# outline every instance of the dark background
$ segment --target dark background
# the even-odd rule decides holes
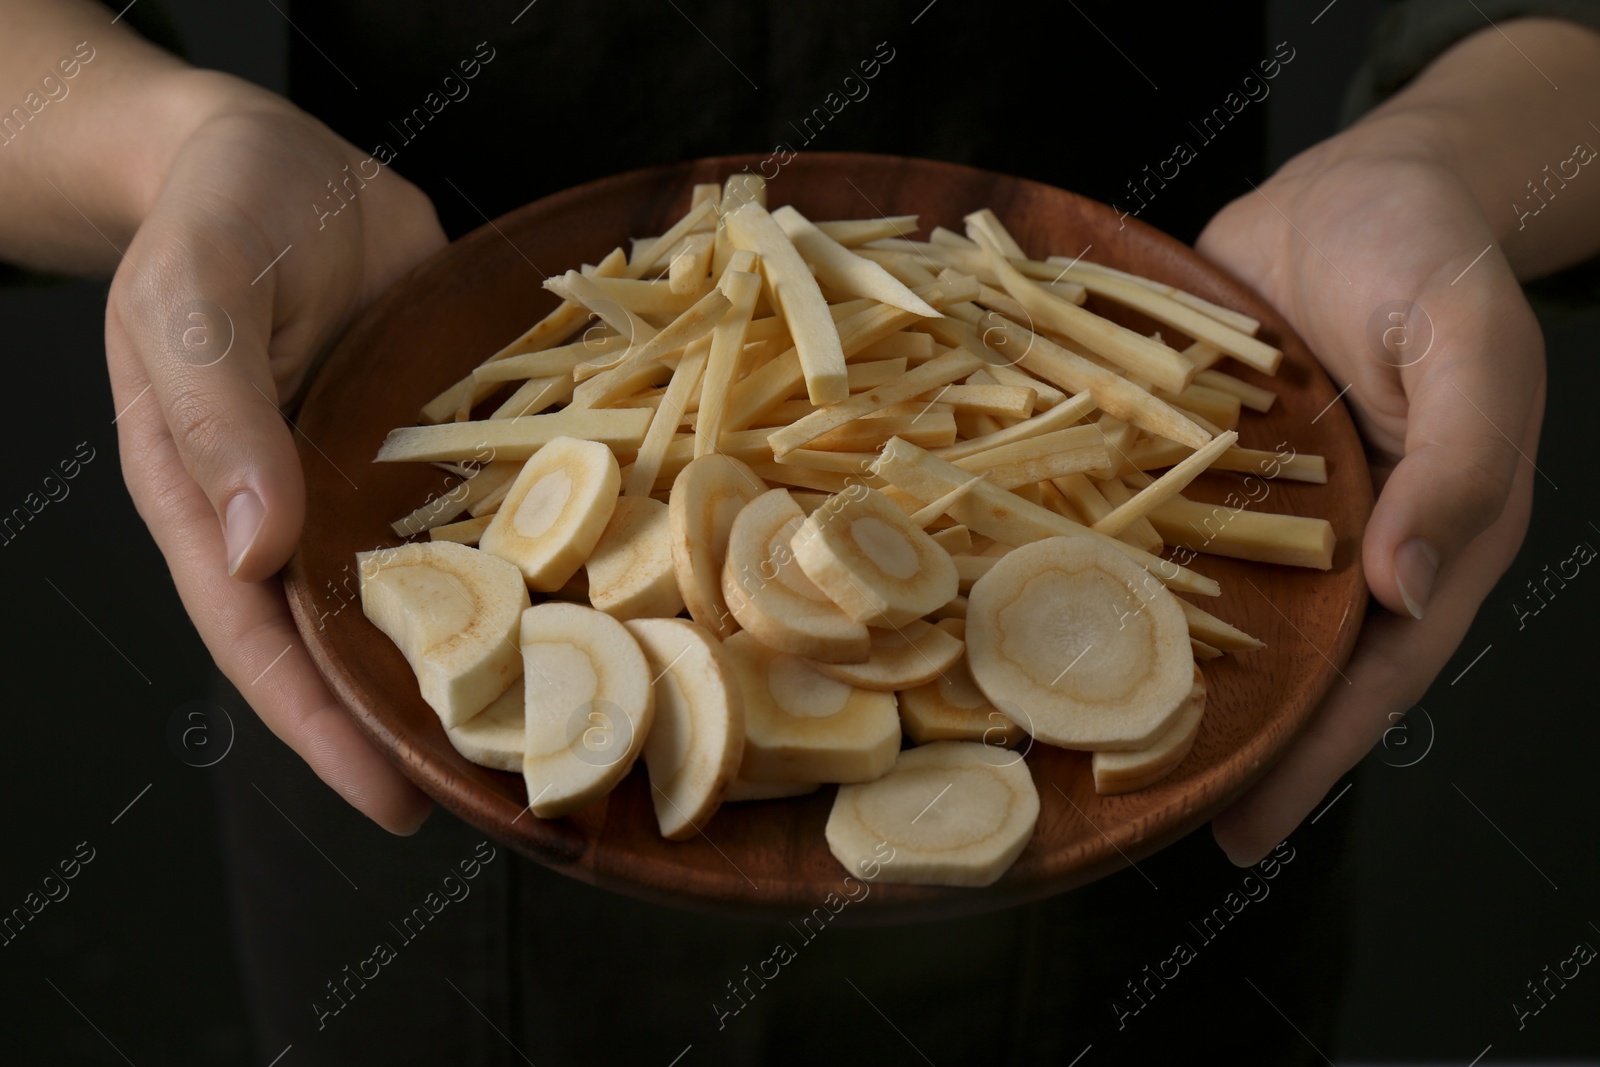
[[[0,293],[13,400],[0,483],[0,510],[16,505],[84,441],[96,452],[62,501],[52,503],[0,552],[7,607],[9,743],[4,753],[0,910],[9,910],[82,840],[96,850],[70,892],[0,952],[0,1063],[268,1063],[278,1050],[252,1048],[232,932],[212,784],[230,765],[201,770],[180,763],[167,740],[168,721],[183,704],[207,696],[208,661],[121,482],[102,342],[104,283],[78,282]],[[1532,529],[1524,549],[1404,733],[1396,733],[1346,780],[1351,833],[1324,840],[1308,825],[1295,840],[1350,848],[1359,874],[1353,894],[1324,918],[1345,928],[1351,955],[1337,1043],[1320,1051],[1337,1060],[1470,1062],[1491,1044],[1483,1063],[1600,1056],[1600,976],[1586,970],[1520,1032],[1510,1006],[1526,981],[1570,954],[1575,941],[1600,945],[1600,796],[1595,788],[1596,702],[1582,672],[1594,650],[1597,579],[1584,572],[1520,631],[1511,604],[1525,581],[1570,555],[1576,541],[1600,544],[1600,509],[1593,507],[1591,407],[1600,379],[1591,355],[1600,332],[1600,304],[1574,305],[1571,286],[1543,286],[1534,296],[1547,337],[1551,382]],[[1374,3],[1342,0],[1309,26],[1321,4],[1273,3],[1267,41],[1294,40],[1299,54],[1264,106],[1272,165],[1334,131],[1341,94],[1371,25]],[[270,4],[170,2],[191,58],[282,89],[293,30]],[[1245,968],[1269,994],[1326,965],[1287,940]],[[1241,1026],[1224,1008],[1237,1000],[1247,1026],[1282,1027],[1243,987],[1216,992],[1220,1025]],[[1248,187],[1230,173],[1202,177],[1217,204]],[[1152,162],[1163,135],[1127,139],[1126,158]],[[453,234],[478,218],[439,197]],[[306,879],[329,878],[321,857],[305,849]],[[536,116],[519,117],[524,136],[537,132]],[[914,1037],[922,1021],[899,1020]]]

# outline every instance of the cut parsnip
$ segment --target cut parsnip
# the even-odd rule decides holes
[[[415,543],[358,553],[359,591],[364,614],[396,644],[416,675],[423,698],[447,726],[460,725],[479,713],[518,678],[522,667],[515,645],[519,615],[529,604],[528,592],[513,564],[449,541]]]
[[[807,518],[785,489],[773,489],[747,504],[733,520],[722,575],[722,593],[737,622],[770,647],[802,657],[827,662],[860,663],[869,659],[870,639],[866,625],[852,619],[809,579],[797,561],[790,543]]]
[[[460,754],[477,765],[513,773],[520,773],[523,765],[525,738],[525,689],[523,679],[519,676],[507,690],[494,700],[482,711],[458,726],[445,726],[446,737]]]
[[[1150,513],[1149,519],[1166,542],[1199,552],[1254,561],[1327,570],[1332,568],[1336,539],[1330,523],[1325,519],[1294,515],[1263,513],[1178,498],[1165,502]]]
[[[994,883],[1015,861],[1030,840],[1039,812],[1039,798],[1026,763],[980,743],[945,741],[909,749],[901,753],[892,770],[874,782],[840,787],[824,833],[834,856],[853,873],[872,860],[881,862],[878,881],[907,884],[985,886]],[[892,849],[890,860],[876,851],[885,841]]]
[[[389,432],[374,462],[525,460],[558,437],[566,436],[598,442],[620,450],[636,451],[645,436],[652,412],[647,409],[610,409],[602,410],[566,410],[548,414],[506,419],[397,428]]]
[[[482,534],[492,519],[492,515],[485,515],[434,527],[428,531],[430,540],[441,541],[451,541],[465,545],[474,546],[478,544]]]
[[[774,650],[743,631],[729,638],[724,646],[741,686],[745,716],[745,745],[739,776],[753,781],[862,782],[878,778],[893,765],[900,743],[900,725],[893,693],[862,690],[821,675],[803,659]]]
[[[543,819],[568,814],[604,796],[632,767],[650,730],[655,704],[651,671],[637,641],[621,623],[602,612],[580,605],[551,601],[528,608],[522,615],[520,637],[525,679],[525,746],[522,766],[531,813]]]
[[[948,603],[957,593],[957,574],[949,554],[882,493],[862,486],[858,492],[839,494],[804,520],[790,547],[804,574],[853,620],[875,626],[897,626],[911,622]]]
[[[621,474],[613,452],[599,443],[561,437],[541,448],[524,466],[479,542],[481,551],[516,563],[531,589],[549,592],[563,586],[591,555],[616,506]]]
[[[960,639],[941,627],[921,620],[916,620],[895,629],[870,628],[871,650],[867,661],[860,664],[832,664],[808,661],[818,672],[832,679],[863,689],[878,691],[899,691],[926,684],[956,664],[964,654],[964,647]]]
[[[803,259],[808,263],[820,283],[839,293],[870,299],[901,308],[923,317],[937,317],[939,313],[876,263],[858,256],[831,238],[791,206],[785,206],[772,212],[771,217],[781,227]]]
[[[1201,670],[1197,665],[1193,672],[1192,686],[1175,721],[1149,746],[1143,750],[1122,752],[1102,751],[1093,753],[1092,766],[1096,792],[1102,795],[1126,793],[1145,788],[1164,778],[1180,765],[1193,746],[1207,702],[1207,691]]]
[[[620,620],[675,617],[684,607],[674,565],[669,504],[647,497],[623,497],[617,500],[615,508],[586,564],[591,605]]]
[[[976,684],[963,655],[936,677],[916,687],[907,687],[898,693],[902,730],[916,744],[948,740],[977,742],[1006,749],[1026,737],[1025,729],[994,706]],[[966,622],[959,619],[942,619],[936,625],[936,629],[959,642],[964,642]]]
[[[742,690],[720,643],[708,631],[693,622],[671,618],[645,618],[625,623],[628,631],[640,645],[654,677],[655,711],[642,753],[650,776],[657,820],[663,837],[677,841],[692,836],[715,812],[741,763],[744,744],[744,719]]]
[[[722,591],[722,572],[734,518],[747,504],[767,491],[767,486],[748,465],[725,455],[711,454],[695,459],[683,468],[672,484],[669,500],[672,560],[680,594],[693,619],[722,639],[728,637],[737,628]]]
[[[1173,721],[1190,686],[1193,660],[1185,620],[1176,598],[1149,574],[1104,543],[1081,538],[1051,538],[1015,549],[975,583],[968,602],[967,659],[979,687],[999,709],[1024,708],[1034,737],[1066,748],[1124,750],[1145,747]]]

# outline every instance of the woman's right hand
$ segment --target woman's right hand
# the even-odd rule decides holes
[[[292,430],[279,410],[297,394],[315,360],[376,296],[446,241],[426,195],[281,98],[225,75],[184,70],[169,77],[169,87],[200,120],[178,147],[112,283],[106,318],[107,359],[116,408],[123,475],[136,505],[167,561],[183,603],[216,662],[270,729],[349,802],[391,832],[412,833],[431,810],[428,800],[369,742],[320,676],[292,620],[278,574],[300,536],[305,504],[304,482]]]

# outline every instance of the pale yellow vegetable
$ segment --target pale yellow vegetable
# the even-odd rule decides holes
[[[616,507],[621,471],[611,450],[595,442],[563,437],[551,441],[526,463],[480,540],[480,551],[512,561],[517,566],[531,589],[548,592],[562,587],[590,556]]]
[[[507,690],[489,704],[484,710],[457,726],[445,726],[446,737],[460,754],[475,764],[493,769],[515,773],[522,772],[525,740],[525,686],[520,674]]]
[[[622,497],[616,501],[615,509],[585,565],[591,606],[621,620],[648,618],[668,618],[682,612],[684,604],[678,585],[672,550],[673,541],[668,504],[650,497]]]
[[[1096,792],[1102,795],[1126,793],[1145,788],[1166,777],[1181,764],[1192,748],[1206,707],[1207,691],[1201,669],[1195,666],[1191,688],[1175,721],[1145,749],[1123,752],[1101,751],[1093,754],[1091,763]]]
[[[940,627],[922,620],[915,620],[902,626],[891,628],[870,628],[871,649],[868,660],[859,664],[833,664],[808,661],[820,674],[858,688],[879,691],[898,691],[925,684],[949,669],[962,658],[965,648],[959,639]]]
[[[695,459],[684,467],[673,482],[669,499],[672,560],[681,596],[692,618],[720,638],[728,637],[737,627],[722,592],[722,572],[733,520],[744,506],[767,491],[767,486],[748,465],[728,456],[713,454]]]

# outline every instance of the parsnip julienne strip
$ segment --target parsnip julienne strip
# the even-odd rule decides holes
[[[496,460],[525,460],[546,443],[560,435],[600,442],[618,451],[634,451],[641,444],[653,414],[649,409],[601,409],[558,412],[512,419],[397,428],[389,432],[374,462],[483,459],[485,451]]]
[[[682,250],[673,254],[669,261],[668,274],[668,286],[671,293],[678,294],[688,294],[697,292],[709,273],[714,245],[714,234],[708,233],[692,233],[684,237]]]
[[[648,320],[652,317],[669,319],[678,315],[709,289],[710,281],[706,278],[694,289],[682,292],[674,290],[669,279],[643,280],[620,278],[591,278],[600,291],[613,299],[622,306]]]
[[[527,380],[488,417],[493,420],[523,417],[540,413],[552,406],[570,400],[575,386],[570,373]]]
[[[1026,253],[991,209],[983,208],[966,216],[965,220],[970,227],[975,226],[983,229],[994,242],[999,253],[1003,256],[1016,259],[1027,259]],[[968,233],[969,240],[973,240],[972,234]]]
[[[576,378],[586,367],[599,366],[604,368],[578,386],[574,393],[573,405],[585,408],[601,407],[629,393],[635,373],[709,334],[732,304],[720,289],[713,289],[671,323],[644,343],[631,346],[619,357],[609,357],[605,362],[581,364],[573,370]]]
[[[981,370],[981,379],[977,373],[969,381],[977,382],[990,381],[995,384],[1034,389],[1036,395],[1035,410],[1053,408],[1068,399],[1068,394],[1048,383],[1009,364],[993,362],[992,354],[986,355],[989,350],[980,345],[977,349],[979,356],[985,356],[986,366]]]
[[[1174,589],[1215,597],[1221,590],[1215,581],[1095,531],[1012,493],[984,482],[974,484],[969,494],[951,505],[951,517],[976,532],[1013,547],[1054,536],[1085,536],[1102,538]],[[970,478],[970,474],[959,467],[898,439],[886,444],[872,473],[924,502],[936,500]]]
[[[921,328],[947,343],[985,345],[985,338],[1001,360],[1016,352],[1016,364],[1071,393],[1092,392],[1100,409],[1134,424],[1155,435],[1198,448],[1209,440],[1211,436],[1181,412],[1120,376],[1003,317],[994,318],[981,338],[972,324],[948,319],[927,321]],[[996,337],[1004,337],[1003,350],[995,347]]]
[[[821,231],[840,244],[848,248],[853,248],[871,241],[894,237],[905,237],[919,230],[919,217],[915,215],[902,215],[871,219],[818,221],[814,223]]]
[[[910,363],[923,363],[934,357],[934,340],[929,334],[914,332],[898,332],[861,350],[859,355],[862,360],[872,361],[894,359],[903,359]]]
[[[944,447],[954,442],[958,432],[955,418],[950,412],[920,412],[883,417],[864,417],[850,421],[819,435],[807,444],[812,450],[843,451],[876,450],[891,438],[897,436],[926,448]],[[781,461],[789,453],[773,454]]]
[[[695,205],[649,247],[641,251],[637,249],[635,260],[627,265],[623,276],[635,279],[641,278],[659,262],[663,254],[669,251],[686,235],[696,231],[704,222],[717,218],[718,204],[706,199]]]
[[[1177,495],[1238,440],[1238,433],[1230,431],[1220,435],[1179,463],[1149,485],[1142,489],[1131,499],[1115,508],[1111,513],[1095,523],[1093,529],[1115,538],[1137,519],[1147,516],[1155,507]]]
[[[903,358],[877,360],[853,361],[847,366],[847,377],[852,394],[887,384],[904,375],[907,369],[907,361]]]
[[[713,329],[711,348],[702,378],[702,388],[695,437],[694,454],[696,458],[717,450],[717,442],[722,430],[729,392],[734,382],[752,311],[761,287],[760,277],[750,270],[754,265],[753,254],[739,251],[730,259],[729,268],[723,272],[719,284],[732,306]]]
[[[978,473],[937,499],[928,503],[922,508],[910,515],[910,521],[920,528],[925,528],[947,514],[956,501],[965,496],[977,482],[985,481],[983,473]]]
[[[606,336],[536,352],[516,355],[481,366],[473,372],[473,377],[481,382],[504,382],[562,375],[570,378],[574,367],[585,360],[610,353],[619,353],[627,348],[627,339],[621,334],[607,332]]]
[[[929,243],[964,248],[975,249],[979,247],[976,242],[965,236],[937,225],[929,236]]]
[[[918,367],[895,382],[825,407],[770,435],[768,441],[777,456],[813,440],[829,430],[861,417],[890,403],[909,399],[929,390],[963,377],[983,364],[979,356],[964,350],[955,350]]]
[[[1253,474],[1269,480],[1278,479],[1316,484],[1327,484],[1326,460],[1323,456],[1312,454],[1294,454],[1284,458],[1269,451],[1241,448],[1236,446],[1225,451],[1212,465],[1211,469],[1236,473]],[[1149,470],[1180,462],[1192,452],[1182,446],[1166,441],[1142,441],[1129,450],[1129,459],[1138,470]]]
[[[964,457],[1070,427],[1092,411],[1095,407],[1093,395],[1085,391],[1031,418],[982,437],[972,438],[936,452],[939,457],[954,462]]]
[[[1326,570],[1331,569],[1336,541],[1333,529],[1325,519],[1279,514],[1262,513],[1187,500],[1179,497],[1160,505],[1147,516],[1166,542],[1194,551],[1254,561]]]
[[[1117,538],[1148,552],[1159,553],[1164,547],[1164,542],[1159,533],[1146,516],[1135,519]],[[1113,509],[1129,502],[1142,485],[1130,482],[1124,478],[1112,477],[1094,483]]]
[[[772,212],[771,217],[780,227],[798,252],[814,271],[817,281],[836,291],[889,304],[925,317],[936,317],[939,313],[876,263],[858,256],[830,238],[790,205]]]
[[[1183,290],[1158,281],[1090,261],[1060,256],[1051,256],[1045,261],[1053,265],[1073,266],[1074,270],[1084,273],[1093,273],[1126,281],[1161,294],[1204,314],[1250,337],[1255,337],[1261,322],[1245,314],[1216,304]]]
[[[1037,395],[1036,391],[1030,387],[966,384],[944,386],[927,394],[923,399],[953,404],[958,410],[972,411],[1003,418],[1026,419],[1032,415]]]
[[[658,252],[654,257],[657,268],[663,259],[669,261],[681,251],[689,237],[694,233],[716,231],[717,214],[703,219],[691,228],[691,234],[687,234],[674,247],[661,250],[654,248],[657,237],[633,238],[630,262],[636,261],[647,254]],[[719,183],[698,183],[692,189],[690,210],[697,208],[704,202],[709,202],[719,209],[723,186]]]
[[[976,472],[992,472],[987,480],[1007,488],[1092,470],[1107,463],[1105,440],[1097,426],[1081,426],[1057,430],[985,449],[960,458],[951,459],[940,452],[935,453],[965,470]],[[1019,474],[1027,470],[1038,471],[1035,477],[1008,478],[997,472],[1012,467]],[[1052,465],[1060,467],[1051,474]]]
[[[1252,385],[1224,372],[1210,369],[1196,371],[1194,384],[1234,395],[1239,398],[1241,405],[1257,412],[1264,413],[1270,410],[1276,399],[1276,394],[1270,390]]]
[[[834,403],[849,396],[841,341],[814,275],[781,227],[761,205],[751,201],[723,218],[734,246],[756,252],[775,309],[781,314],[793,339],[811,402],[820,405]]]
[[[655,329],[608,294],[592,281],[575,271],[569,271],[564,275],[547,278],[543,286],[569,302],[581,305],[619,333],[629,338],[631,344],[644,344],[657,333]]]
[[[665,395],[650,424],[623,490],[624,496],[647,496],[652,492],[667,449],[672,441],[688,398],[698,392],[712,341],[703,337],[689,346],[674,373]]]
[[[1216,617],[1190,602],[1180,597],[1178,601],[1187,622],[1190,636],[1223,651],[1249,651],[1265,647],[1263,642]]]
[[[1193,341],[1182,353],[1196,368],[1197,375],[1202,372],[1213,367],[1226,356],[1221,349],[1204,341]]]
[[[743,429],[770,408],[784,401],[804,378],[797,349],[790,348],[754,370],[732,389],[724,425],[726,429]],[[896,308],[866,302],[869,306],[837,323],[836,336],[847,358],[888,337],[913,322],[940,323],[944,319],[923,319]],[[949,300],[964,300],[972,286],[960,281],[934,282],[916,291],[918,295],[937,308]]]
[[[446,540],[468,545],[476,545],[492,519],[493,515],[484,515],[430,528],[428,532],[431,540]]]
[[[1020,273],[993,248],[985,248],[992,268],[1000,278],[1006,290],[1041,326],[1059,333],[1114,362],[1131,374],[1173,392],[1181,392],[1192,380],[1196,368],[1176,351],[1061,298]],[[985,232],[975,228],[974,233],[981,242]]]
[[[486,359],[483,363],[491,363],[512,356],[551,348],[568,337],[590,318],[591,313],[579,304],[564,300],[560,305],[514,340]],[[496,387],[492,384],[478,381],[469,374],[422,407],[419,417],[423,423],[440,423],[453,418],[459,410],[472,407],[487,397]],[[627,261],[620,247],[608,255],[594,268],[585,269],[595,277],[615,277],[621,275]]]

